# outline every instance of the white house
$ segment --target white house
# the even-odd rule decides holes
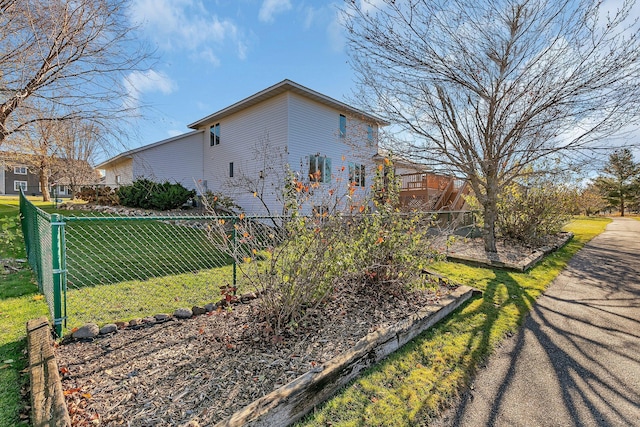
[[[362,197],[369,188],[373,177],[378,150],[378,128],[388,124],[379,118],[291,81],[285,80],[190,124],[191,132],[125,152],[102,163],[96,167],[104,171],[105,185],[118,186],[142,177],[158,181],[178,182],[189,188],[195,188],[199,191],[211,190],[229,195],[247,212],[252,214],[281,213],[284,174],[287,167],[303,181],[318,184],[314,190],[315,203],[321,206],[326,195],[346,194],[350,184],[355,190],[354,198]]]

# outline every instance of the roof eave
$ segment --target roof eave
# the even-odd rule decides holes
[[[361,116],[367,120],[375,122],[380,126],[386,126],[390,123],[380,118],[364,112],[346,104],[296,83],[290,80],[286,79],[278,83],[239,101],[227,107],[201,119],[188,125],[188,128],[197,129],[204,125],[221,119],[229,115],[254,105],[285,92],[290,91],[302,95],[315,101],[352,114]]]

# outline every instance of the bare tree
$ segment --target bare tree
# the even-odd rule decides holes
[[[49,187],[58,155],[58,146],[56,142],[58,136],[59,128],[58,123],[54,121],[33,121],[29,127],[22,131],[18,140],[12,153],[13,160],[20,161],[21,164],[26,164],[32,170],[36,170],[38,174],[40,190],[43,197],[43,201],[50,201],[50,196]]]
[[[134,70],[143,69],[150,56],[148,50],[134,38],[134,29],[126,13],[127,0],[0,0],[0,23],[2,27],[0,34],[0,147],[8,136],[28,132],[35,122],[84,119],[108,133],[118,129],[119,120],[129,117],[135,112],[135,107],[126,101],[126,75]]]
[[[61,123],[57,140],[59,158],[55,164],[55,175],[58,182],[62,181],[68,183],[70,188],[73,200],[81,185],[92,185],[98,182],[99,176],[97,172],[92,166],[97,149],[102,137],[95,125],[80,121],[66,121]]]
[[[501,190],[527,171],[526,166],[548,156],[561,154],[565,159],[595,147],[595,142],[613,134],[637,117],[640,100],[640,43],[638,37],[638,22],[628,19],[634,1],[627,1],[613,14],[605,14],[599,0],[469,0],[403,1],[385,0],[374,2],[349,2],[343,13],[351,62],[359,81],[358,99],[364,108],[380,115],[410,134],[413,141],[405,146],[407,156],[429,159],[450,170],[466,175],[483,208],[485,220],[484,237],[486,252],[495,252],[496,203]]]
[[[253,150],[254,156],[252,161],[239,165],[238,170],[234,176],[226,179],[226,187],[236,189],[239,193],[250,194],[257,199],[268,216],[286,214],[287,205],[285,199],[285,195],[288,169],[287,168],[286,149],[271,143],[268,132],[265,132],[261,138],[254,145]],[[273,206],[281,206],[282,210],[278,212],[272,212]]]

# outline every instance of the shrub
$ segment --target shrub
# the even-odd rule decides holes
[[[231,197],[230,197],[218,192],[212,192],[211,190],[207,190],[201,198],[201,201],[207,209],[211,210],[217,214],[234,214],[234,211],[240,208]]]
[[[498,215],[496,224],[499,234],[504,237],[518,240],[527,244],[540,244],[546,236],[557,234],[570,218],[572,207],[571,191],[565,186],[556,184],[546,177],[534,177],[509,185],[501,195],[498,202]]]
[[[110,206],[119,204],[119,199],[115,190],[110,187],[91,186],[87,187],[80,187],[80,191],[75,194],[75,198],[100,205]]]
[[[167,210],[174,209],[184,204],[191,198],[195,197],[195,191],[187,189],[179,183],[172,184],[168,182],[161,183],[157,183],[147,179],[138,179],[130,185],[122,186],[116,191],[121,205],[129,207],[146,209]]]
[[[335,196],[334,205],[305,216],[301,214],[309,203],[314,205],[313,193],[322,191],[317,183],[300,181],[291,173],[285,186],[289,198],[286,205],[291,214],[276,227],[267,227],[262,223],[249,220],[241,214],[233,223],[220,218],[210,228],[210,240],[235,260],[243,277],[261,293],[259,318],[266,320],[276,335],[305,318],[308,309],[323,303],[337,286],[348,286],[354,282],[383,286],[404,286],[420,279],[426,284],[423,270],[434,257],[427,240],[428,219],[419,214],[401,214],[396,208],[398,186],[390,163],[379,169],[370,196],[361,204],[349,204],[356,187],[348,186],[344,197],[338,197],[334,188],[327,192]]]

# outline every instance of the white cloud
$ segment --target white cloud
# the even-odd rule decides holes
[[[141,98],[144,93],[159,92],[165,94],[169,94],[176,90],[177,86],[166,74],[152,70],[145,71],[147,72],[135,71],[126,76],[124,84],[128,94],[123,102],[125,107],[129,109],[137,109],[140,105]]]
[[[261,22],[265,22],[269,23],[274,21],[274,15],[286,12],[292,8],[290,0],[264,0],[260,9],[258,17]]]
[[[337,7],[333,14],[333,20],[332,18],[327,27],[327,34],[331,48],[335,52],[341,52],[344,48],[346,41],[344,33],[344,16]]]
[[[147,37],[156,42],[161,49],[169,51],[177,51],[182,50],[190,53],[191,57],[204,59],[215,65],[219,65],[220,61],[213,49],[221,49],[227,44],[238,47],[237,55],[243,59],[246,55],[246,49],[240,29],[232,20],[219,17],[215,14],[209,12],[201,0],[133,0],[130,9],[131,21],[141,25]]]
[[[359,6],[362,11],[367,12],[371,12],[380,9],[384,7],[384,0],[360,0],[359,2]]]

